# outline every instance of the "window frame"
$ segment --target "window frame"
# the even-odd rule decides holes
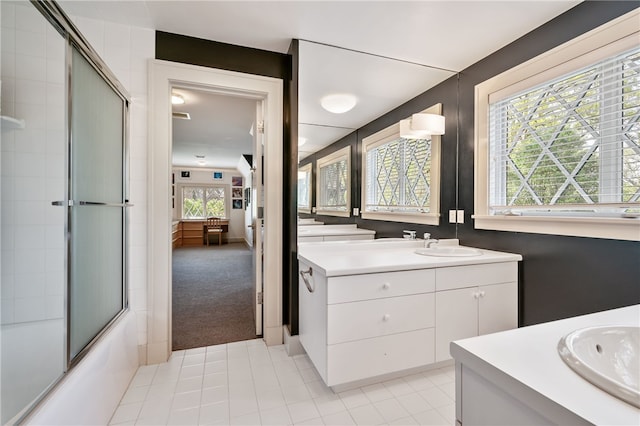
[[[184,218],[184,193],[186,188],[222,188],[224,191],[224,216],[220,218],[226,219],[229,218],[230,204],[230,186],[227,184],[182,184],[179,189],[180,195],[180,220],[206,220],[207,216],[200,218]]]
[[[491,215],[489,203],[490,190],[489,139],[489,106],[490,102],[530,88],[575,70],[579,70],[601,58],[609,57],[636,46],[638,34],[637,21],[640,17],[640,12],[636,10],[623,16],[479,84],[475,86],[474,130],[475,148],[474,175],[474,227],[478,229],[573,236],[640,241],[640,219],[605,217],[578,217],[565,214],[539,216]]]
[[[351,217],[351,146],[347,146],[317,160],[316,165],[316,214],[345,217]],[[330,206],[321,206],[320,203],[323,198],[323,188],[321,186],[321,169],[341,161],[346,160],[347,177],[346,188],[346,209],[345,211],[328,208]]]
[[[441,135],[431,135],[431,151],[430,180],[429,184],[430,194],[429,213],[415,213],[386,211],[372,212],[366,211],[367,183],[367,152],[380,146],[400,138],[400,123],[396,123],[362,140],[362,169],[361,180],[362,184],[361,199],[361,217],[364,219],[433,225],[438,226],[440,219],[440,186],[441,152]],[[442,114],[442,105],[439,103],[421,111],[421,113]]]
[[[312,171],[312,162],[298,168],[298,173],[307,173],[308,177],[307,193],[307,197],[308,203],[306,206],[302,206],[299,202],[300,202],[300,188],[298,185],[298,191],[297,208],[298,212],[307,213],[311,214],[312,202],[311,198],[312,194],[312,184],[313,186],[312,178],[313,180]]]

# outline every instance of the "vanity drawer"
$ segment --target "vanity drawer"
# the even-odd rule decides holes
[[[381,336],[420,329],[434,327],[435,317],[435,298],[434,293],[427,293],[414,295],[329,305],[327,313],[328,326],[327,331],[327,344],[333,344]]]
[[[327,385],[333,386],[385,374],[426,365],[434,362],[434,328],[425,329],[333,345],[327,347],[328,354]]]
[[[328,288],[327,303],[331,304],[374,299],[432,292],[435,290],[435,269],[423,269],[415,270],[346,276],[332,277],[328,279]]]
[[[518,271],[517,262],[505,262],[503,263],[497,263],[441,268],[436,269],[436,277],[437,281],[436,290],[438,291],[501,283],[514,282],[518,280]]]

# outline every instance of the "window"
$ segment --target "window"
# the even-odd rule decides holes
[[[439,225],[439,180],[440,136],[432,136],[428,139],[406,139],[400,137],[399,125],[395,124],[363,140],[363,169],[362,218],[393,221]],[[441,114],[441,105],[439,104],[424,111],[430,113]]]
[[[317,161],[317,213],[326,215],[345,216],[350,216],[350,147],[345,147]]]
[[[227,197],[225,186],[191,186],[182,188],[182,219],[200,219],[208,217],[227,217]]]
[[[601,29],[505,73],[476,87],[476,213],[476,228],[640,240],[640,86],[640,49],[637,42],[637,34],[620,37],[626,18],[604,30]]]
[[[299,168],[298,173],[298,194],[297,207],[299,212],[307,213],[311,213],[311,172],[312,164],[310,163],[306,165]]]

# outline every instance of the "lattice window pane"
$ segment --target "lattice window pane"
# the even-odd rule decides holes
[[[490,105],[490,204],[495,212],[508,207],[568,206],[565,209],[579,209],[584,206],[606,205],[614,209],[633,209],[640,199],[640,147],[638,137],[640,110],[640,48],[630,51]]]
[[[319,175],[320,189],[319,194],[320,198],[319,205],[324,209],[346,211],[347,207],[348,181],[348,166],[347,159],[342,159],[319,168]]]
[[[367,151],[367,176],[365,185],[366,199],[365,211],[378,211],[429,212],[430,202],[431,141],[426,139],[407,139],[399,138]]]
[[[298,175],[298,196],[297,205],[299,209],[309,210],[311,207],[311,202],[310,198],[311,188],[310,189],[311,181],[311,175],[310,170],[299,170]]]
[[[214,216],[217,217],[224,217],[226,210],[225,187],[206,187],[184,187],[182,191],[183,196],[182,201],[183,212],[182,214],[183,218],[202,218]]]
[[[222,187],[215,187],[213,188],[206,188],[205,194],[206,198],[206,216],[209,217],[221,217],[221,218],[225,216],[225,189]]]

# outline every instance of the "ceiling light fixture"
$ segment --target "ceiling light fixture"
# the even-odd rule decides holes
[[[349,94],[331,94],[333,95],[328,95],[321,98],[321,104],[324,109],[330,112],[337,114],[345,113],[354,108],[357,102],[357,98],[353,95]]]
[[[400,129],[400,137],[410,139],[416,139],[427,138],[433,135],[443,135],[445,132],[445,117],[438,114],[419,113],[413,114],[410,119],[401,120],[399,123]]]
[[[171,103],[174,105],[180,105],[185,103],[185,102],[184,98],[180,95],[176,94],[172,94],[171,97]]]

